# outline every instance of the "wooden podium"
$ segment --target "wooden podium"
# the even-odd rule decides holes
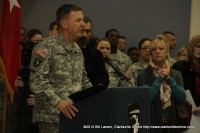
[[[150,122],[150,89],[143,87],[136,87],[132,88],[128,87],[126,88],[112,88],[105,91],[92,96],[81,101],[75,104],[79,111],[76,115],[76,117],[71,120],[66,118],[61,112],[60,117],[60,133],[130,133],[130,127],[128,113],[129,115],[128,105],[132,103],[139,103],[140,108],[139,119],[140,126],[139,127],[139,133],[145,133],[150,131],[144,126],[149,126]]]

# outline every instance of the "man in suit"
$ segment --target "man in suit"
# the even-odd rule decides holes
[[[106,89],[109,83],[109,77],[105,67],[105,62],[104,64],[103,56],[101,52],[95,49],[91,48],[91,45],[93,44],[89,44],[89,41],[92,35],[92,22],[88,17],[84,17],[85,26],[84,29],[82,36],[76,41],[79,46],[81,49],[84,57],[85,63],[85,68],[87,73],[87,77],[88,77],[93,86],[95,86],[99,84],[103,85]]]

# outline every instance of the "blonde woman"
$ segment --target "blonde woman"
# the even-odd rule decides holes
[[[188,47],[184,46],[180,48],[177,56],[177,61],[187,60],[187,48]]]
[[[143,86],[141,85],[149,86],[151,90],[151,125],[156,126],[168,126],[175,125],[175,126],[179,125],[179,123],[177,118],[177,114],[175,106],[176,106],[176,103],[181,103],[185,102],[186,98],[181,75],[178,71],[172,70],[170,67],[169,58],[169,43],[167,39],[164,35],[157,35],[151,42],[149,48],[150,54],[151,56],[150,65],[146,68],[140,71],[138,74],[137,80],[138,86]],[[151,133],[180,133],[182,129],[174,128],[162,128],[154,129],[156,128],[151,128]]]

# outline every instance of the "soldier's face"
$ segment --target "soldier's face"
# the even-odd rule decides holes
[[[58,29],[57,25],[54,25],[53,29],[50,31],[49,30],[49,35],[52,36],[56,35],[58,33]]]
[[[176,37],[174,35],[168,34],[166,36],[169,41],[169,45],[170,49],[175,49],[176,43]]]
[[[146,40],[148,41],[143,42],[140,49],[140,58],[146,59],[144,60],[150,59],[150,53],[149,49],[150,41]]]
[[[107,38],[110,42],[111,45],[117,46],[119,38],[119,33],[115,31],[110,31],[110,33],[109,33]]]
[[[110,55],[111,49],[110,43],[107,41],[100,41],[97,45],[97,49],[101,51],[103,55],[103,57],[106,57]]]
[[[67,17],[62,20],[62,26],[64,30],[64,32],[67,32],[68,36],[69,36],[74,40],[75,40],[81,37],[83,33],[85,24],[83,20],[84,16],[83,18],[83,14],[82,11],[72,11]]]

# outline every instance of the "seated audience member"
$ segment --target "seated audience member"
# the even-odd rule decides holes
[[[123,72],[121,73],[125,73],[130,65],[132,64],[132,62],[129,56],[128,56],[124,53],[117,49],[117,47],[119,39],[120,34],[119,33],[116,29],[109,29],[105,34],[105,38],[109,40],[111,48],[111,52],[109,56],[109,57],[113,63],[114,64]],[[123,83],[125,83],[124,80],[115,80],[117,81],[112,81],[116,83],[115,87],[116,86],[128,86]],[[115,79],[120,78],[117,75],[114,76],[117,76]],[[112,82],[111,80],[110,82]]]
[[[128,49],[127,54],[130,58],[132,61],[132,63],[134,63],[138,62],[140,57],[139,58],[140,54],[140,50],[139,52],[138,48],[134,47],[132,47]]]
[[[139,61],[131,65],[130,66],[128,69],[127,73],[128,73],[131,78],[133,78],[134,82],[135,80],[135,85],[137,85],[136,81],[138,72],[143,69],[147,67],[149,64],[150,58],[149,47],[151,40],[148,38],[144,38],[140,40],[138,47],[140,52],[140,56]]]
[[[53,36],[57,34],[58,33],[58,29],[56,21],[52,21],[54,22],[50,23],[49,28],[49,33],[48,31],[49,36]]]
[[[12,116],[11,112],[13,111],[11,111],[12,103],[11,105],[12,99],[14,94],[12,89],[9,84],[6,73],[3,61],[1,57],[0,58],[0,133],[7,133],[11,132],[12,124]]]
[[[83,33],[81,37],[76,41],[79,46],[80,47],[83,54],[83,55],[85,62],[85,69],[87,73],[87,77],[88,77],[93,86],[97,86],[99,84],[103,85],[105,88],[105,90],[108,86],[109,82],[109,77],[105,67],[105,63],[104,62],[102,53],[99,50],[91,48],[91,47],[88,43],[89,40],[92,34],[92,22],[89,18],[85,16],[84,19],[85,25]]]
[[[26,53],[27,55],[22,55],[22,65],[20,69],[19,70],[19,74],[16,79],[15,81],[15,85],[16,89],[14,99],[14,103],[16,106],[16,111],[15,115],[16,119],[15,120],[13,133],[28,133],[26,132],[35,133],[39,133],[39,127],[33,123],[32,122],[32,114],[33,108],[35,101],[34,95],[30,89],[29,82],[30,69],[27,66],[24,66],[25,61],[27,65],[27,61],[29,65],[30,63],[30,59],[26,57],[29,55],[30,57],[31,55],[31,51],[27,51],[28,53]],[[41,41],[42,41],[43,37],[43,35],[41,31],[37,29],[31,29],[27,34],[26,38],[27,42],[32,42],[36,44]],[[24,45],[28,45],[30,44],[26,44]],[[25,57],[23,57],[23,56],[27,56]]]
[[[138,73],[137,81],[137,85],[140,86],[149,86],[150,88],[151,102],[151,124],[149,125],[156,126],[180,126],[178,119],[176,108],[176,104],[179,103],[184,103],[186,99],[186,96],[181,75],[180,72],[171,69],[170,66],[168,59],[171,58],[168,56],[169,52],[169,43],[166,37],[162,35],[157,35],[151,42],[149,48],[150,53],[151,57],[150,65],[146,68],[142,70]],[[151,128],[150,131],[152,133],[181,133],[181,129],[179,128]]]
[[[200,114],[200,34],[197,35],[193,36],[188,46],[188,54],[187,52],[188,58],[185,60],[176,62],[173,66],[173,69],[175,69],[181,72],[183,79],[184,85],[186,90],[190,90],[192,96],[197,107],[195,110],[198,110]]]
[[[130,86],[130,84],[129,83],[125,84],[120,84],[120,82],[130,82],[128,81],[123,81],[126,79],[120,79],[124,77],[120,77],[117,72],[113,69],[113,67],[106,63],[105,65],[109,75],[109,81],[110,79],[109,87],[107,88],[117,87],[128,86],[126,85]],[[121,71],[119,67],[118,69],[118,64],[114,64],[109,57],[111,52],[111,46],[109,40],[105,39],[100,39],[98,40],[97,40],[96,44],[96,48],[100,51],[102,52],[104,59],[110,59],[110,60],[113,64],[113,66],[117,68],[120,72]]]
[[[178,61],[187,60],[187,47],[183,46],[185,47],[182,47],[180,48],[178,53],[176,61],[177,60]]]
[[[119,49],[120,51],[125,53],[127,42],[127,41],[125,36],[120,36],[119,39],[117,47],[118,51]]]

